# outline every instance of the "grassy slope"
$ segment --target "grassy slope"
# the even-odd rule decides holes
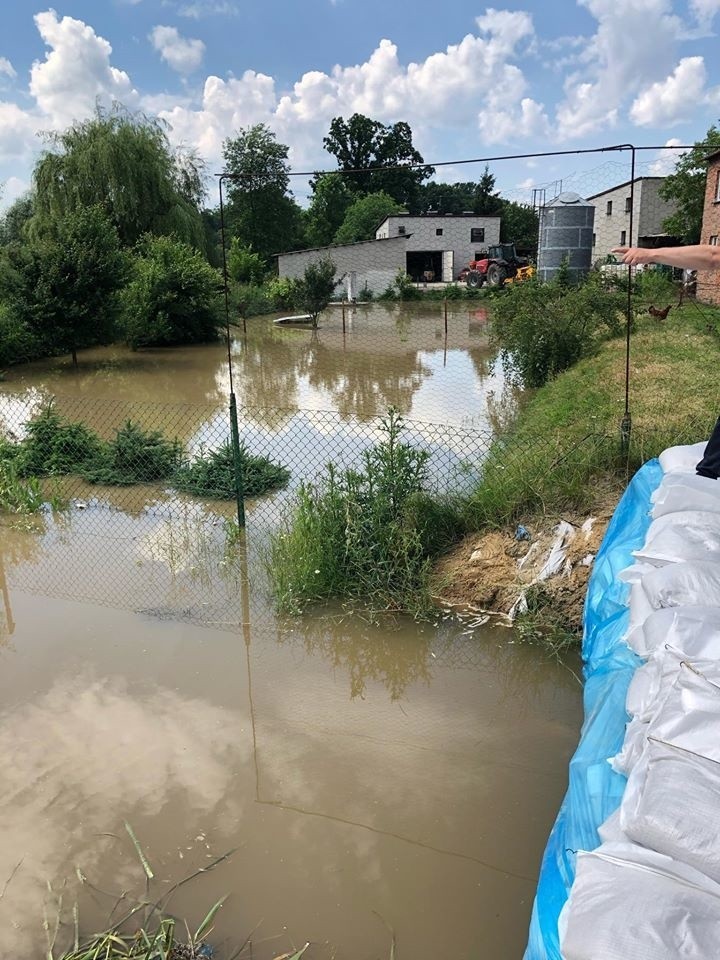
[[[630,406],[633,428],[630,458],[619,459],[619,426],[625,403],[625,339],[607,341],[594,357],[584,360],[536,392],[525,404],[510,434],[492,450],[483,482],[467,503],[466,518],[470,528],[500,527],[536,512],[555,513],[568,509],[591,510],[596,493],[606,495],[608,483],[623,481],[634,467],[673,443],[696,441],[706,436],[720,411],[720,340],[713,331],[720,328],[720,310],[692,303],[671,311],[667,321],[657,321],[645,312],[638,314],[631,344]]]

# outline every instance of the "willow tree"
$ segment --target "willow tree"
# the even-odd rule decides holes
[[[64,131],[47,134],[49,148],[40,158],[34,170],[34,231],[41,233],[51,224],[81,209],[98,206],[116,229],[122,246],[133,246],[144,234],[171,235],[204,250],[205,238],[200,208],[204,193],[202,164],[195,155],[178,153],[171,148],[164,125],[158,120],[130,113],[118,107],[108,112],[99,109],[91,119],[75,123]]]

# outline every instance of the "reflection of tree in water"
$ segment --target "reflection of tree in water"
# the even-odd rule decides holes
[[[237,389],[238,401],[243,410],[243,417],[265,426],[280,427],[291,419],[298,408],[298,381],[307,368],[310,340],[310,334],[306,331],[282,330],[272,325],[264,324],[252,330],[243,342],[243,349],[233,357],[238,375]],[[228,371],[218,371],[217,380],[226,378]],[[272,411],[272,424],[268,423],[269,411]]]
[[[352,699],[364,696],[368,682],[380,682],[385,686],[393,702],[400,699],[408,686],[420,681],[429,683],[432,678],[430,667],[430,631],[427,637],[419,633],[417,626],[414,622],[409,630],[403,630],[402,623],[394,624],[389,621],[376,625],[367,624],[355,616],[301,621],[278,631],[278,642],[282,644],[302,644],[308,655],[321,655],[336,670],[347,671],[350,679],[350,695]]]
[[[424,379],[430,376],[431,371],[421,363],[416,349],[411,349],[406,352],[391,352],[349,351],[345,354],[317,340],[311,356],[308,372],[309,382],[315,389],[326,391],[331,394],[334,404],[342,416],[375,417],[386,413],[389,406],[393,406],[401,413],[407,414],[411,409],[413,397],[419,389]]]

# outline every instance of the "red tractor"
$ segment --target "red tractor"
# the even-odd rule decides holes
[[[488,286],[501,287],[507,283],[517,282],[534,277],[535,269],[527,258],[517,256],[514,242],[490,246],[482,259],[470,261],[465,277],[465,281],[468,287],[477,288],[482,287],[486,282]]]

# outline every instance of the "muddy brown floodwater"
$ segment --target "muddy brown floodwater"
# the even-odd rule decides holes
[[[130,823],[155,874],[150,893],[156,895],[233,848],[233,857],[176,892],[170,911],[197,926],[212,903],[229,892],[212,938],[220,960],[226,960],[250,935],[256,960],[269,960],[309,941],[308,960],[389,958],[393,931],[397,958],[521,958],[542,850],[567,783],[567,766],[581,719],[581,690],[568,665],[547,661],[501,626],[442,615],[437,622],[368,624],[363,617],[328,608],[293,620],[278,619],[268,599],[251,505],[246,545],[227,551],[220,507],[178,499],[165,511],[139,491],[119,504],[102,498],[17,526],[0,517],[0,937],[0,956],[39,960],[48,953],[42,918],[61,916],[57,945],[71,941],[75,902],[84,932],[104,926],[121,890],[143,896],[145,878],[123,823]],[[486,422],[488,389],[502,389],[477,317],[453,312],[462,334],[450,348],[435,339],[442,311],[374,310],[353,315],[358,339],[346,323],[345,355],[337,316],[316,338],[259,321],[239,352],[243,402],[374,417],[393,402],[411,417],[454,423],[467,416]],[[223,405],[228,390],[221,346],[133,355],[116,348],[86,353],[76,374],[63,361],[12,370],[2,392],[27,408],[47,394]]]

